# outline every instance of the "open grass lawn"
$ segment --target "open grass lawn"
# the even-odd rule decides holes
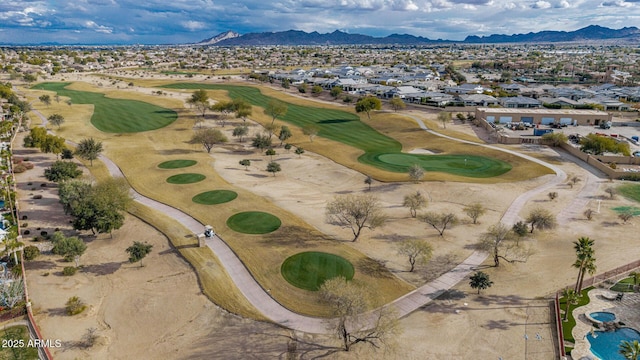
[[[233,200],[237,198],[237,193],[233,191],[227,190],[214,190],[201,193],[193,197],[192,201],[199,204],[210,205],[220,204],[228,202]]]
[[[633,292],[633,288],[634,284],[633,279],[632,277],[628,277],[619,281],[610,288],[610,290],[620,292]]]
[[[302,128],[307,125],[315,125],[319,128],[318,136],[342,143],[365,152],[357,161],[391,172],[406,173],[412,164],[418,164],[424,167],[426,171],[435,171],[467,177],[478,177],[482,178],[498,176],[508,172],[513,167],[508,163],[501,160],[487,157],[481,160],[482,156],[475,155],[476,165],[464,166],[464,159],[470,157],[472,153],[466,154],[449,154],[445,160],[441,159],[442,155],[434,155],[410,154],[402,153],[402,144],[396,140],[379,132],[360,120],[357,115],[343,110],[305,106],[287,102],[288,108],[287,113],[279,119]],[[226,90],[232,99],[242,98],[248,101],[253,105],[265,108],[273,98],[265,95],[258,88],[247,86],[182,83],[164,85],[163,88],[186,89]],[[481,161],[482,165],[478,166]]]
[[[352,280],[354,273],[354,269],[352,264],[342,257],[332,254],[321,252],[304,252],[292,256],[286,259],[281,266],[281,272],[283,277],[291,284],[299,288],[312,291],[317,291],[326,280],[339,276],[344,277],[348,280]]]
[[[280,219],[272,214],[256,211],[240,212],[227,219],[227,225],[234,231],[247,234],[266,234],[277,230],[282,224]]]
[[[176,160],[172,160],[163,162],[158,165],[159,168],[164,169],[174,169],[188,167],[195,165],[198,162],[194,160],[185,160],[180,159]]]
[[[110,98],[101,93],[94,92],[70,90],[65,88],[69,83],[55,82],[57,83],[42,83],[34,86],[33,89],[53,91],[62,96],[69,97],[73,104],[92,104],[95,108],[90,122],[101,131],[109,133],[131,133],[155,130],[166,126],[174,122],[178,117],[176,111],[141,101]]]
[[[620,214],[628,212],[630,212],[635,216],[636,216],[640,215],[640,208],[632,206],[619,206],[621,207],[616,207],[611,209]]]
[[[640,202],[640,184],[626,184],[622,185],[617,188],[620,193],[625,197],[629,199],[633,200],[637,202]]]
[[[28,330],[25,326],[13,326],[0,331],[0,335],[3,345],[0,349],[0,359],[13,360],[36,360],[40,358],[36,347],[27,347],[30,337]],[[21,341],[20,345],[12,345],[19,342]]]
[[[575,339],[573,338],[572,331],[576,324],[576,320],[573,315],[573,310],[577,308],[585,305],[589,303],[590,299],[587,293],[595,287],[589,287],[582,290],[581,295],[578,299],[578,303],[575,305],[569,305],[569,311],[568,320],[562,322],[563,330],[563,336],[564,340],[570,342],[575,343]],[[562,311],[566,310],[566,302],[562,296],[559,300],[559,304],[560,306],[562,319],[564,319],[564,315]]]
[[[184,174],[180,174],[171,176],[165,180],[168,181],[166,182],[173,184],[189,184],[198,182],[203,181],[206,177],[205,175],[194,173],[186,173]]]

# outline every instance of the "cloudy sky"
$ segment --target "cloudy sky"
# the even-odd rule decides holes
[[[65,44],[168,44],[197,42],[227,30],[232,30],[240,33],[287,30],[292,29],[325,33],[339,30],[376,36],[384,36],[394,33],[406,33],[436,39],[462,40],[468,35],[512,34],[551,30],[575,30],[591,24],[617,28],[640,25],[640,0],[357,0],[0,0],[0,44],[28,44],[54,42]]]

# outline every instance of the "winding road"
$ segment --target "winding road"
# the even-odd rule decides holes
[[[284,327],[308,333],[325,334],[334,332],[335,320],[309,317],[288,310],[271,297],[254,278],[245,266],[223,239],[216,236],[206,239],[206,244],[218,258],[237,287],[251,304],[266,317]],[[461,263],[445,274],[384,306],[382,308],[394,308],[399,319],[424,306],[461,281],[486,260],[488,253],[475,251]],[[552,169],[556,174],[550,181],[517,197],[503,215],[501,221],[510,226],[519,220],[518,214],[531,198],[563,182],[567,175],[559,168],[543,161],[514,151],[489,145],[475,143],[450,137],[428,129],[420,119],[412,117],[424,131],[453,140],[487,147],[519,156]],[[204,225],[189,215],[175,208],[142,195],[131,189],[131,193],[134,200],[174,219],[195,234],[203,233]],[[112,177],[125,177],[120,168],[111,160],[102,154],[99,159],[104,163]],[[573,214],[569,208],[573,209],[576,204],[572,204],[558,215],[558,219],[569,219]],[[593,191],[593,183],[589,180],[581,194],[584,199]],[[376,309],[368,313],[367,319],[371,325],[375,320]],[[43,120],[43,126],[46,126],[47,120],[40,112],[34,111]]]

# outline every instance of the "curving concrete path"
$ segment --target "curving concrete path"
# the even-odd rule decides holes
[[[335,320],[310,317],[295,313],[282,306],[269,295],[254,278],[242,262],[224,240],[216,236],[206,239],[206,245],[214,252],[237,287],[252,305],[273,322],[288,328],[304,332],[322,334],[335,332]],[[447,273],[382,307],[383,308],[394,308],[398,317],[403,317],[431,302],[443,293],[463,280],[480,265],[484,262],[489,254],[479,251],[475,251],[460,264]],[[537,159],[509,150],[483,144],[479,144],[446,136],[429,130],[420,119],[414,118],[421,128],[435,135],[444,137],[454,140],[487,147],[519,156],[551,168],[556,172],[556,176],[549,182],[518,196],[506,211],[501,221],[508,225],[515,223],[519,219],[518,214],[530,198],[564,181],[566,175],[561,169]],[[161,212],[177,221],[195,234],[203,233],[204,225],[189,215],[175,208],[142,195],[131,188],[132,197],[135,201]],[[113,177],[125,177],[120,168],[113,161],[101,154],[98,159],[104,163]],[[377,309],[368,313],[364,327],[369,327],[365,324],[373,324],[375,320]],[[46,118],[38,112],[34,111],[43,120],[43,127],[47,123]]]

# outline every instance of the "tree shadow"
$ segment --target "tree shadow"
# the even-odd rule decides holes
[[[168,150],[159,150],[158,149],[157,154],[165,156],[172,155],[181,155],[192,154],[197,151],[181,149],[170,149]]]
[[[128,262],[110,262],[108,263],[98,264],[82,266],[80,269],[82,273],[90,273],[96,275],[109,275],[114,273],[121,268],[123,264]]]
[[[604,227],[614,227],[620,225],[618,222],[604,221],[600,224]]]
[[[418,237],[410,235],[392,234],[385,234],[383,235],[379,235],[372,237],[375,239],[385,240],[385,241],[394,243],[395,242],[399,242],[403,241],[408,240],[418,239]]]
[[[332,240],[331,238],[318,232],[298,226],[281,226],[277,232],[266,234],[262,237],[262,242],[266,244],[299,248],[305,248],[313,246],[316,246],[318,241]]]
[[[501,295],[481,295],[475,300],[484,306],[496,305],[505,306],[509,305],[512,306],[525,306],[527,305],[526,301],[533,299],[528,299],[515,295],[499,296]]]
[[[58,316],[68,316],[68,315],[65,308],[64,307],[62,308],[51,308],[44,311],[48,316],[53,316],[51,317]]]
[[[512,327],[515,326],[522,325],[516,323],[510,322],[506,320],[495,320],[491,319],[493,320],[488,320],[485,324],[481,325],[481,327],[489,330],[507,330]]]
[[[245,175],[248,176],[259,178],[265,178],[269,177],[269,176],[261,174],[252,174],[250,173]]]
[[[386,266],[386,261],[377,259],[369,258],[362,258],[355,264],[357,269],[364,274],[376,278],[391,278],[394,276]]]
[[[55,262],[47,260],[33,260],[25,263],[25,268],[28,270],[48,270],[56,268],[57,266]]]

